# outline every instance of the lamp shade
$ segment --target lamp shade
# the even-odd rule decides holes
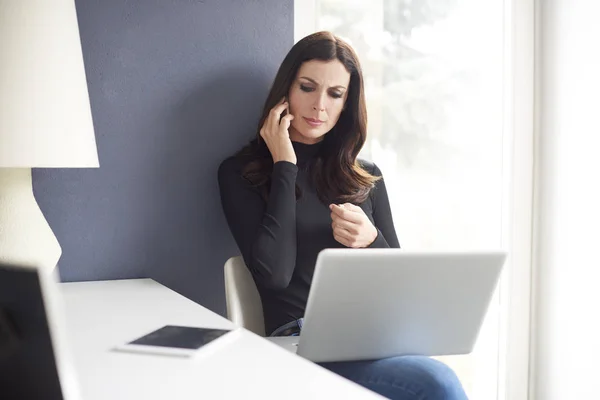
[[[0,168],[55,167],[98,167],[98,159],[75,6],[74,0],[0,0]]]

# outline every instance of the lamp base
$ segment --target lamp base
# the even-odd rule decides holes
[[[31,168],[0,168],[0,262],[19,264],[32,265],[49,274],[54,271],[62,252],[61,247],[42,213],[33,194]]]

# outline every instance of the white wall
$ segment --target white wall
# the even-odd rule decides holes
[[[534,281],[534,309],[533,400],[600,399],[598,384],[600,369],[600,114],[600,2],[596,0],[539,0],[540,12],[540,53],[539,110],[540,116],[538,172],[536,249],[537,259]]]

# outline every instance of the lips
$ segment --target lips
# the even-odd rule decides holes
[[[324,122],[317,119],[303,117],[306,122],[311,126],[313,127],[317,127],[323,124]]]

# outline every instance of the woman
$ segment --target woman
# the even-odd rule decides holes
[[[219,182],[223,208],[232,234],[257,285],[263,305],[266,332],[273,337],[299,334],[317,256],[322,249],[339,247],[366,248],[399,247],[392,219],[385,185],[380,171],[375,164],[356,159],[365,142],[367,120],[362,73],[357,57],[350,46],[329,32],[319,32],[306,37],[293,46],[280,67],[266,101],[256,139],[234,156],[224,161],[219,168]],[[467,399],[455,374],[444,364],[426,357],[393,357],[384,360],[331,363],[322,363],[324,367],[387,397],[397,399]]]

